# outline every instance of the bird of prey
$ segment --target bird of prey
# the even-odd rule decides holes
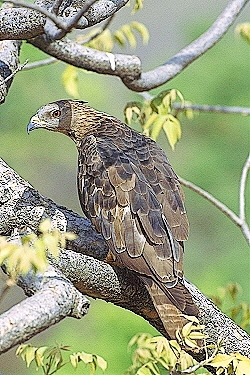
[[[198,311],[188,291],[183,284],[183,243],[188,237],[188,222],[183,200],[183,194],[176,175],[171,166],[167,157],[162,149],[150,138],[132,129],[116,118],[92,108],[82,101],[76,100],[61,100],[42,106],[31,119],[27,128],[28,132],[38,128],[42,128],[67,135],[74,141],[78,150],[78,193],[83,212],[91,221],[107,242],[114,261],[118,262],[129,269],[135,271],[146,287],[151,297],[157,312],[170,338],[175,338],[175,332],[177,328],[181,329],[186,321],[182,315],[197,315]]]

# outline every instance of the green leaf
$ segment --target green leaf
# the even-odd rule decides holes
[[[137,371],[136,375],[152,375],[152,374],[151,370],[147,367],[144,366],[142,367]]]
[[[141,104],[137,102],[131,102],[127,104],[124,110],[124,114],[126,123],[129,125],[131,125],[133,120],[136,121],[134,120],[138,120],[141,115]],[[136,119],[135,118],[136,116]]]
[[[22,359],[25,360],[25,351],[28,346],[30,346],[30,344],[21,344],[21,346],[20,344],[16,350],[16,356],[21,356]]]
[[[131,48],[135,48],[137,43],[136,44],[136,39],[134,35],[133,31],[130,24],[124,24],[120,29],[121,33],[122,31],[124,35],[128,41],[128,42],[131,47]]]
[[[138,31],[142,38],[144,44],[147,44],[149,40],[149,33],[147,27],[143,24],[139,22],[135,21],[134,21],[130,24],[132,28]]]
[[[29,367],[31,363],[35,358],[35,355],[37,348],[29,345],[29,346],[26,347],[25,352],[25,360],[27,367]]]
[[[70,355],[70,361],[71,365],[75,368],[77,368],[79,360],[78,359],[78,353],[74,353]]]
[[[195,363],[194,359],[187,353],[186,353],[182,351],[180,358],[181,370],[185,370],[194,365]]]
[[[213,365],[211,366],[218,368],[220,367],[227,368],[232,361],[235,357],[227,354],[217,354],[213,359],[213,360],[209,362],[209,365]]]
[[[246,358],[245,360],[239,362],[235,371],[236,375],[243,375],[250,374],[250,360]]]
[[[153,112],[147,119],[143,126],[143,130],[145,131],[150,128],[151,125],[155,122],[158,117],[158,114],[155,112]]]
[[[98,33],[98,29],[96,29],[96,32],[98,35],[88,43],[85,44],[90,47],[98,50],[107,52],[111,52],[114,46],[113,37],[111,31],[108,29],[103,30],[99,35]],[[91,39],[91,34],[89,33],[87,37],[89,36]]]
[[[165,121],[166,117],[162,115],[158,115],[152,127],[152,130],[150,135],[153,140],[157,140],[157,139]]]
[[[122,47],[124,47],[126,44],[126,38],[122,30],[119,29],[115,31],[113,35],[115,41]]]
[[[77,68],[71,65],[68,65],[62,74],[62,82],[66,92],[70,95],[75,98],[79,98],[80,97],[78,89],[78,72]]]
[[[97,366],[104,372],[106,370],[107,366],[107,362],[101,357],[97,355],[96,356]]]
[[[235,30],[236,33],[240,34],[243,39],[248,43],[250,44],[250,22],[246,22],[238,25],[237,26]]]
[[[113,37],[114,39],[120,46],[125,47],[126,42],[128,42],[131,48],[135,48],[137,43],[136,40],[134,33],[136,31],[139,33],[142,38],[144,44],[148,42],[149,38],[149,33],[146,27],[146,26],[141,23],[134,21],[129,24],[125,24],[113,33]]]
[[[79,354],[78,352],[78,356],[80,360],[87,364],[88,363],[92,363],[93,361],[93,355],[88,353],[82,352],[80,352]]]
[[[52,227],[51,229],[51,220],[48,218],[45,219],[41,222],[39,226],[39,230],[43,233],[47,233],[47,232],[51,231]]]
[[[170,145],[173,150],[174,150],[175,145],[181,137],[181,128],[180,123],[174,116],[170,115],[169,115],[163,125],[163,128],[165,132],[168,139]]]
[[[49,348],[46,346],[42,347],[41,347],[36,350],[35,355],[35,359],[37,367],[40,367],[44,365],[44,355],[45,351]]]

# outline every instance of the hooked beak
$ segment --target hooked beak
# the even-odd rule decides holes
[[[36,116],[33,116],[30,120],[30,121],[27,126],[27,133],[29,134],[31,130],[37,129],[43,127],[44,127],[45,123],[44,125],[43,123],[39,118],[39,117],[35,115]]]

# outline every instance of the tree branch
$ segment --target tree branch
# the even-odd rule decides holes
[[[102,74],[116,75],[121,78],[127,87],[135,91],[145,91],[159,86],[168,81],[178,74],[188,65],[204,53],[221,39],[246,4],[248,0],[232,0],[211,27],[202,35],[196,40],[182,50],[164,64],[151,71],[144,73],[141,72],[141,63],[138,57],[130,55],[111,54],[84,47],[66,38],[58,41],[51,42],[51,35],[54,37],[60,37],[58,29],[49,31],[50,37],[48,38],[45,34],[41,35],[42,32],[46,31],[45,23],[46,17],[36,10],[30,10],[22,8],[5,8],[0,11],[0,39],[29,39],[30,43],[52,56],[75,66]],[[101,0],[96,2],[85,12],[84,16],[87,20],[86,27],[89,26],[109,17],[122,7],[128,1],[113,1]],[[51,0],[39,0],[31,7],[44,7],[46,14],[50,13],[50,18],[56,18],[50,12]],[[68,16],[71,20],[69,24],[62,24],[57,16],[57,26],[60,26],[59,30],[67,30],[72,27],[72,16]],[[65,15],[66,7],[58,12]],[[51,23],[47,22],[47,29],[51,30]],[[2,96],[5,97],[7,92]]]
[[[51,10],[54,4],[54,0],[37,0],[34,5],[21,0],[2,0],[8,2],[9,2],[22,7],[20,8],[12,8],[14,7],[2,8],[0,11],[0,40],[21,39],[29,39],[40,35],[46,31],[45,28],[46,19],[50,19],[59,28],[55,31],[62,30],[68,32],[74,27],[78,27],[78,20],[80,23],[79,28],[86,28],[94,25],[108,18],[114,14],[126,4],[129,0],[101,0],[88,2],[83,0],[73,1],[70,6],[62,6],[59,10],[58,15],[53,14]],[[50,36],[59,38],[60,37],[59,33],[55,35],[50,35]],[[49,24],[46,29],[50,32],[51,28]]]
[[[25,341],[68,316],[79,318],[83,317],[88,312],[89,302],[65,277],[61,272],[50,266],[44,275],[36,276],[31,273],[25,277],[20,277],[19,284],[30,297],[19,303],[1,315],[0,316],[0,353],[4,352],[16,345]]]
[[[9,40],[0,41],[0,104],[4,102],[13,79],[14,72],[16,72],[18,68],[19,56],[20,51],[21,41]]]
[[[250,115],[250,108],[245,107],[231,106],[211,105],[205,105],[193,104],[183,103],[185,104],[179,103],[174,103],[173,102],[172,107],[180,111],[191,109],[195,111],[202,112],[224,113],[233,114],[240,114],[244,116],[246,116]]]
[[[83,46],[66,38],[52,42],[48,40],[45,35],[43,35],[28,41],[41,50],[54,57],[77,67],[102,74],[106,74],[133,79],[140,76],[141,70],[141,63],[138,57],[133,55],[113,54],[95,50],[91,48]],[[114,58],[111,60],[110,56]]]
[[[78,238],[67,244],[67,249],[62,250],[58,260],[50,259],[51,264],[57,268],[82,292],[95,297],[104,299],[131,310],[145,318],[165,336],[166,333],[146,289],[133,272],[101,261],[106,257],[108,249],[106,244],[102,237],[96,233],[88,220],[82,218],[73,212],[57,205],[50,200],[43,197],[1,160],[0,165],[0,233],[4,235],[10,235],[15,228],[22,232],[28,228],[37,231],[40,222],[43,218],[50,217],[54,226],[69,231],[73,231],[78,234]],[[205,332],[210,336],[210,341],[216,344],[219,336],[224,339],[227,353],[237,351],[242,354],[250,357],[250,338],[245,331],[240,328],[215,307],[213,303],[209,300],[191,284],[184,281],[200,311],[199,317],[201,324],[205,324]]]
[[[250,230],[246,222],[245,207],[245,195],[246,185],[247,175],[250,168],[250,155],[249,155],[243,168],[240,182],[239,197],[239,217],[242,223],[241,229],[246,238],[248,238],[250,244]]]
[[[248,3],[248,0],[231,0],[211,27],[197,39],[179,52],[162,65],[150,71],[141,74],[139,79],[131,81],[125,77],[123,81],[126,86],[132,90],[137,92],[146,91],[158,87],[172,79],[181,72],[185,68],[218,42],[228,30],[246,4]]]
[[[218,200],[213,196],[209,193],[196,185],[180,177],[178,177],[181,184],[186,187],[197,193],[201,196],[209,201],[235,223],[241,230],[248,243],[250,243],[250,231],[245,219],[245,215],[241,212],[239,217],[230,209],[224,204]],[[250,163],[247,161],[243,170],[242,176],[242,180],[240,186],[240,207],[244,207],[245,201],[245,187],[247,172]],[[243,208],[242,211],[245,209]]]
[[[41,13],[30,10],[26,8],[20,8],[4,7],[2,6],[0,10],[0,40],[25,40],[34,37],[43,33],[46,19]]]
[[[45,66],[47,66],[54,63],[58,61],[56,58],[50,57],[52,58],[49,58],[32,62],[28,63],[24,66],[22,70],[29,70],[40,67]]]

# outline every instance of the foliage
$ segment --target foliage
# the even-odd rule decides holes
[[[213,188],[220,190],[221,183],[217,178],[225,178],[225,186],[228,188],[222,197],[232,201],[234,184],[227,183],[230,176],[237,176],[239,166],[241,158],[238,149],[244,153],[244,138],[244,132],[239,132],[240,125],[244,128],[244,124],[240,118],[232,134],[233,125],[231,120],[228,115],[225,122],[220,116],[209,115],[205,118],[204,114],[201,120],[193,126],[189,128],[186,139],[194,137],[190,144],[185,146],[185,141],[181,146],[185,150],[179,154],[195,155],[194,160],[189,160],[192,165],[190,169],[196,173],[195,178],[202,178],[203,183],[206,184],[206,179],[213,183]],[[19,92],[20,90],[14,86],[9,95],[10,98],[6,102],[1,113],[3,128],[7,135],[1,139],[1,147],[2,155],[6,154],[6,159],[11,158],[10,150],[10,137],[11,143],[18,147],[19,155],[24,154],[26,162],[24,164],[22,158],[14,158],[13,165],[19,168],[21,172],[33,180],[33,185],[41,187],[45,180],[40,160],[44,158],[47,172],[47,154],[53,155],[55,161],[58,156],[58,164],[60,153],[48,152],[47,147],[37,147],[37,152],[41,152],[45,150],[44,155],[40,156],[34,157],[34,144],[26,141],[23,130],[23,125],[30,113],[31,107],[37,108],[37,101],[44,102],[55,99],[66,94],[60,91],[60,81],[55,71],[48,68],[44,68],[43,72],[34,77],[27,79],[28,72],[18,75],[18,79],[23,81],[23,85],[27,86],[25,91],[22,96],[22,107],[18,104]],[[244,53],[238,51],[234,44],[227,45],[224,41],[223,48],[230,48],[230,54],[231,58],[224,64],[222,59],[221,63],[217,65],[215,56],[218,56],[218,50],[214,49],[201,59],[199,64],[189,68],[184,75],[180,75],[177,79],[178,85],[176,82],[174,87],[180,87],[183,93],[188,92],[195,100],[217,102],[221,100],[233,104],[244,101],[247,83],[246,74],[242,74],[244,65]],[[197,243],[193,244],[191,235],[190,248],[203,249],[200,257],[196,257],[189,255],[193,262],[198,262],[194,259],[199,259],[200,265],[206,264],[206,268],[209,273],[209,279],[203,270],[195,274],[194,277],[202,279],[197,283],[204,288],[209,284],[209,290],[211,290],[216,286],[219,279],[213,276],[219,274],[222,279],[234,278],[235,274],[242,278],[243,272],[239,272],[243,257],[237,262],[233,268],[225,268],[224,258],[226,253],[230,264],[230,254],[232,259],[235,260],[235,253],[234,249],[237,245],[237,251],[240,255],[242,250],[237,242],[237,232],[235,237],[231,236],[235,242],[225,239],[229,232],[223,229],[223,223],[219,225],[210,215],[213,215],[204,211],[202,213],[202,227],[210,230],[199,231],[199,227],[196,228],[197,232],[201,233],[199,242],[197,233]],[[113,88],[110,82],[110,95],[103,96],[97,103],[97,92],[101,92],[102,82],[106,82],[104,75],[97,78],[93,75],[91,86],[83,85],[88,95],[88,101],[102,106],[106,110],[111,112],[118,111],[124,97],[121,89],[118,94],[114,94],[116,85]],[[105,334],[101,339],[99,333],[99,320],[96,319],[96,328],[92,322],[94,328],[91,332],[88,338],[88,342],[94,341],[96,346],[98,336],[98,345],[108,346]],[[214,273],[211,277],[211,267],[207,267],[206,256],[206,250],[201,245],[210,247],[211,252],[223,248],[223,251],[216,253],[217,261],[213,269]],[[45,193],[55,194],[56,200],[60,186],[60,179],[51,179],[50,184],[46,181]],[[221,156],[225,155],[229,143],[231,148],[230,149],[235,158],[228,157],[226,168]],[[61,331],[65,333],[69,334],[71,326],[67,323],[61,326]],[[66,206],[72,196],[67,192],[61,199]],[[111,353],[117,355],[116,349],[122,345],[120,337],[115,349],[113,345]],[[119,327],[119,334],[127,330],[129,325],[126,323]],[[195,217],[193,221],[195,227],[195,220],[200,220],[196,201]],[[41,87],[38,98],[34,93],[37,89],[38,83]],[[155,58],[155,54],[153,50],[148,56],[148,60]],[[69,166],[61,163],[60,168],[64,168],[62,175]],[[187,164],[182,161],[179,168],[187,168]],[[124,353],[115,362],[120,362],[124,357]],[[216,171],[216,177],[211,176],[212,169]],[[113,101],[109,99],[112,94],[115,99],[115,106]],[[223,136],[217,132],[216,129],[223,130]],[[238,147],[237,139],[241,141],[241,147]],[[192,218],[190,213],[193,209],[189,209],[189,215],[192,223]],[[68,92],[71,95],[77,97],[77,94]],[[144,1],[137,0],[136,3],[140,4]],[[204,174],[204,167],[208,169],[206,174]],[[185,28],[185,37],[189,31]],[[237,87],[237,94],[235,97],[235,87]],[[33,51],[32,59],[37,52]],[[110,100],[110,108],[106,103]],[[35,174],[39,170],[36,181]],[[244,79],[238,81],[241,75]],[[34,164],[37,158],[37,168]],[[30,168],[31,160],[34,166]],[[211,253],[209,253],[209,258],[213,258]],[[221,231],[216,230],[220,225]],[[40,143],[39,146],[43,143],[38,137]],[[105,84],[108,91],[109,85]],[[50,192],[48,186],[52,186]],[[226,248],[226,242],[230,244]],[[113,374],[118,375],[117,370]],[[198,145],[197,149],[192,146]],[[159,35],[161,31],[157,28]],[[226,56],[224,52],[221,57]],[[178,165],[178,154],[176,158]],[[214,185],[215,177],[217,183]],[[28,44],[22,48],[27,48]],[[57,151],[61,148],[57,146]],[[117,319],[117,324],[121,322]],[[30,82],[28,86],[25,83]],[[200,261],[203,257],[203,263]],[[53,187],[54,183],[57,188]],[[188,268],[187,262],[185,267]],[[234,139],[233,143],[230,142]]]
[[[8,285],[14,284],[16,279],[19,274],[26,275],[29,271],[38,272],[43,272],[46,270],[48,263],[46,256],[47,251],[57,258],[60,247],[65,247],[66,240],[71,240],[75,238],[75,234],[68,232],[61,232],[57,229],[53,229],[50,219],[46,219],[40,223],[39,229],[40,235],[37,236],[35,233],[27,233],[22,236],[18,235],[13,236],[9,239],[2,236],[0,238],[0,266],[4,265],[9,276]]]
[[[218,342],[217,345],[208,345],[206,341],[208,337],[203,332],[204,326],[200,325],[198,320],[194,317],[185,316],[189,321],[183,328],[181,332],[176,331],[176,340],[169,341],[165,338],[160,336],[154,337],[146,333],[138,334],[131,339],[129,343],[129,347],[136,346],[132,355],[132,366],[127,370],[127,375],[153,375],[170,374],[176,371],[179,373],[200,374],[204,374],[209,372],[203,367],[208,365],[216,368],[216,374],[239,375],[245,375],[250,373],[250,359],[238,353],[225,354],[222,342]],[[242,287],[235,283],[230,283],[218,289],[218,296],[213,296],[213,300],[222,310],[229,300],[233,305],[226,311],[234,320],[240,316],[240,322],[243,329],[250,323],[250,307],[244,302],[237,303],[238,297]],[[213,350],[211,355],[203,361],[199,363],[188,354],[188,347],[198,351],[201,347],[201,343],[206,352]]]
[[[84,45],[101,51],[111,52],[113,49],[116,43],[121,47],[125,47],[127,42],[132,49],[136,48],[137,43],[135,33],[136,32],[141,36],[143,43],[147,43],[149,39],[149,34],[146,26],[139,22],[134,21],[130,23],[122,25],[120,28],[113,32],[107,28],[103,30],[101,27],[95,28],[88,33],[88,34],[78,38],[77,40],[83,42]]]
[[[137,335],[130,340],[129,347],[136,345],[137,346],[133,354],[132,359],[133,364],[127,371],[127,375],[159,375],[165,371],[183,371],[198,364],[187,352],[191,347],[193,351],[199,352],[201,344],[205,339],[206,337],[203,332],[204,327],[200,325],[196,317],[186,317],[189,321],[183,328],[181,332],[179,331],[176,332],[176,340],[171,340],[169,341],[165,338],[160,336],[154,337],[145,333]],[[182,350],[185,348],[186,351]]]
[[[184,99],[180,91],[175,89],[165,90],[161,92],[156,96],[149,100],[145,100],[142,102],[131,102],[127,104],[124,111],[125,117],[125,121],[130,125],[134,125],[139,122],[143,130],[143,133],[155,140],[159,137],[161,130],[163,130],[172,149],[173,149],[181,137],[181,126],[178,117],[178,112],[173,107],[173,103],[180,99],[182,106],[184,103]],[[190,118],[192,115],[192,111],[187,111],[186,116]]]
[[[34,362],[36,366],[36,371],[41,370],[44,375],[51,375],[55,373],[59,370],[66,365],[70,365],[75,369],[78,365],[79,361],[89,366],[89,375],[94,375],[98,367],[103,371],[106,371],[107,364],[105,360],[101,357],[97,355],[93,354],[89,354],[84,352],[72,353],[69,354],[67,359],[64,359],[63,352],[69,352],[70,350],[68,346],[62,346],[56,345],[53,347],[36,347],[30,344],[21,344],[16,351],[16,355],[21,357],[28,367],[29,367],[32,362]]]
[[[229,317],[235,321],[245,330],[250,324],[250,306],[246,302],[240,301],[239,303],[239,296],[242,291],[241,286],[237,283],[228,283],[226,286],[218,288],[218,293],[216,296],[212,296],[213,300],[220,309],[226,313]]]
[[[132,356],[132,361],[133,363],[126,373],[128,375],[162,375],[178,373],[179,374],[204,374],[211,373],[203,366],[210,366],[215,368],[218,375],[223,374],[245,375],[249,373],[250,369],[250,359],[238,353],[225,354],[223,347],[220,342],[215,346],[206,346],[205,336],[203,340],[205,350],[209,349],[213,349],[212,354],[205,360],[199,363],[185,351],[181,347],[179,343],[179,338],[169,341],[163,337],[152,337],[151,335],[143,333],[135,336],[129,343],[130,346],[136,345],[137,346]]]

